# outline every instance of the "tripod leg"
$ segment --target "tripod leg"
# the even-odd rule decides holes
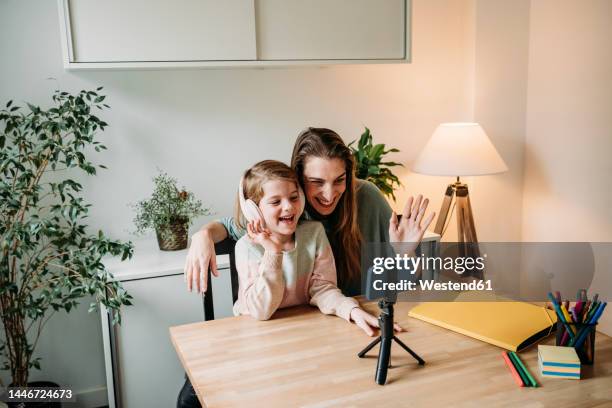
[[[381,338],[379,337],[373,341],[361,351],[358,353],[358,357],[361,358],[363,358],[368,351],[369,351],[376,345],[381,341]]]
[[[395,341],[410,354],[417,360],[420,365],[424,365],[425,361],[413,351],[398,338],[395,336],[393,336],[393,340]]]
[[[379,352],[377,367],[375,378],[377,384],[382,385],[386,384],[387,372],[390,360],[391,343],[392,337],[381,337],[381,344]]]

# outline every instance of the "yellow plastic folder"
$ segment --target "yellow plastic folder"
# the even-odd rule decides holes
[[[555,312],[544,307],[522,302],[510,301],[490,302],[430,302],[422,303],[409,311],[410,316],[427,322],[465,335],[503,348],[510,351],[520,351],[542,338],[550,334],[557,319]]]

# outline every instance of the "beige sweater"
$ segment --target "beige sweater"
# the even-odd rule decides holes
[[[233,310],[235,315],[248,314],[260,320],[268,320],[277,309],[296,305],[309,304],[316,306],[325,314],[334,314],[349,321],[351,309],[360,306],[353,298],[345,297],[336,286],[337,282],[335,264],[331,248],[321,222],[303,221],[298,226],[295,233],[295,246],[293,250],[277,254],[264,251],[261,246],[251,243],[247,236],[242,237],[236,244],[236,264],[239,280],[239,294]]]

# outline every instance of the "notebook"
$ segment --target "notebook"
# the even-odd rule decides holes
[[[488,302],[430,302],[422,303],[409,311],[410,316],[427,322],[503,348],[510,351],[519,351],[547,336],[555,330],[557,319],[555,312],[544,307],[522,302],[510,301]]]

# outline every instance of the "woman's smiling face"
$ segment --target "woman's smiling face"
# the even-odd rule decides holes
[[[346,166],[344,160],[337,158],[323,158],[314,156],[306,159],[303,172],[304,190],[307,201],[316,212],[323,216],[328,216],[334,211],[346,189]]]

